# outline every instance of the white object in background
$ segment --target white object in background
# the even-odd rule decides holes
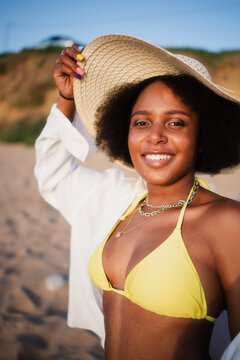
[[[57,290],[58,289],[63,286],[66,282],[66,280],[64,276],[59,274],[52,274],[46,278],[46,286],[48,290],[53,291]]]

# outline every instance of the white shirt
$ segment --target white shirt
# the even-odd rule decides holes
[[[101,173],[84,167],[77,160],[84,162],[88,154],[96,150],[93,140],[87,133],[76,114],[72,124],[54,104],[43,131],[36,141],[36,165],[34,171],[38,181],[40,193],[47,202],[60,211],[72,227],[71,236],[69,282],[68,326],[91,330],[99,336],[103,346],[105,337],[104,322],[102,310],[102,291],[91,280],[88,273],[88,261],[94,250],[108,234],[111,229],[132,202],[146,193],[146,186],[141,178],[132,177],[126,177],[123,171],[116,169],[109,169]],[[240,359],[240,336],[237,336],[224,353],[224,360]],[[224,349],[215,349],[212,343],[211,350],[214,359],[219,360],[219,356],[213,354],[221,354]],[[226,315],[221,322],[226,326]],[[219,340],[218,328],[215,332]]]
[[[126,177],[123,171],[116,169],[109,169],[101,173],[79,165],[76,159],[84,162],[90,150],[94,150],[93,140],[88,136],[88,143],[78,130],[85,131],[77,115],[72,124],[54,105],[43,130],[36,142],[36,165],[34,171],[39,183],[39,190],[44,199],[58,210],[70,224],[72,229],[71,235],[69,289],[68,326],[77,327],[93,331],[100,337],[103,345],[105,335],[102,308],[102,291],[91,280],[88,273],[88,260],[94,250],[105,237],[127,208],[136,198],[142,196],[146,191],[145,185],[141,179]]]

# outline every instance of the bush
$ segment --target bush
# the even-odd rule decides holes
[[[3,62],[1,63],[0,64],[0,75],[3,75],[7,73],[8,69],[8,67],[7,63]]]
[[[39,106],[43,104],[44,102],[44,97],[42,89],[32,89],[17,98],[18,99],[14,101],[13,105],[19,108],[21,108],[29,106]]]
[[[40,133],[45,123],[45,118],[42,118],[35,121],[32,118],[26,117],[11,126],[0,134],[0,140],[6,142],[22,142],[28,145],[32,145],[35,143],[36,139]]]

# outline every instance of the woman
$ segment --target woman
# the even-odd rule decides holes
[[[65,49],[55,63],[54,77],[60,92],[58,104],[53,108],[46,125],[36,144],[37,160],[35,171],[43,197],[63,214],[72,226],[69,303],[68,324],[72,326],[90,329],[99,335],[103,344],[105,335],[105,358],[109,360],[136,359],[209,359],[208,348],[214,321],[224,309],[228,310],[230,330],[233,339],[240,331],[240,280],[239,203],[205,190],[194,176],[196,170],[214,174],[225,168],[236,166],[239,162],[239,101],[213,83],[204,67],[193,59],[175,55],[141,40],[121,35],[109,35],[96,39],[81,52],[76,46]],[[111,169],[100,174],[77,164],[76,157],[84,162],[90,146],[82,135],[84,131],[75,112],[73,97],[73,82],[75,101],[78,113],[88,131],[96,137],[96,142],[110,157],[136,169],[140,177],[126,177],[122,171]]]

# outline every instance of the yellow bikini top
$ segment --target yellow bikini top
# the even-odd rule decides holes
[[[92,281],[100,288],[106,291],[112,291],[124,296],[134,303],[147,310],[162,315],[174,317],[200,319],[205,319],[213,322],[215,319],[207,314],[207,305],[203,287],[195,267],[189,255],[181,234],[181,228],[186,207],[192,192],[192,188],[185,204],[181,210],[177,224],[170,236],[136,265],[129,273],[125,281],[124,290],[113,288],[106,275],[103,267],[102,256],[104,247],[108,239],[119,223],[123,220],[135,209],[138,204],[146,195],[133,203],[125,212],[104,240],[93,253],[89,261],[88,269]]]

